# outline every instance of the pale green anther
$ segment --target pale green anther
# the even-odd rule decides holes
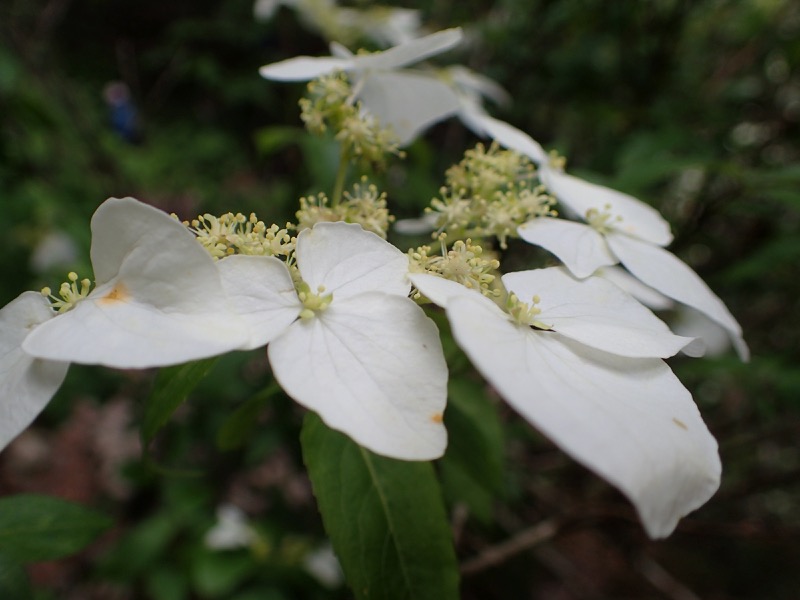
[[[54,296],[50,288],[46,287],[41,290],[42,295],[49,299],[59,314],[67,311],[74,307],[78,302],[86,298],[89,294],[91,290],[91,281],[87,278],[80,280],[80,289],[78,286],[78,275],[74,272],[69,272],[68,277],[69,281],[61,283],[58,294],[59,297]]]
[[[622,216],[613,217],[610,211],[612,207],[608,204],[604,206],[604,211],[594,208],[588,209],[585,217],[588,224],[594,229],[600,233],[603,234],[609,233],[614,222],[618,222],[622,221]]]
[[[317,288],[317,292],[313,293],[306,282],[300,281],[296,286],[299,300],[303,303],[303,308],[300,313],[299,317],[306,320],[313,318],[319,313],[327,309],[333,299],[333,293],[324,294],[325,288],[321,285]]]
[[[521,325],[534,327],[543,330],[551,330],[553,326],[542,323],[537,317],[542,311],[536,306],[540,301],[539,295],[533,295],[530,305],[519,300],[515,294],[511,293],[506,300],[506,311],[512,317],[513,321]]]

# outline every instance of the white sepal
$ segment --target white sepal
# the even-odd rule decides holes
[[[214,261],[183,225],[165,213],[131,198],[112,198],[103,203],[93,215],[91,255],[97,287],[70,310],[38,326],[23,342],[23,349],[34,356],[50,360],[102,365],[119,368],[144,368],[176,364],[224,353],[246,345],[249,337],[240,318],[231,311]]]
[[[222,278],[223,285],[230,300],[231,309],[242,318],[250,337],[249,343],[243,346],[242,350],[258,348],[265,345],[286,329],[298,316],[302,309],[302,304],[298,298],[290,273],[284,263],[276,258],[268,256],[256,256],[234,255],[220,260],[216,263]]]
[[[302,405],[318,413],[327,425],[346,434],[359,444],[379,454],[404,460],[428,460],[440,457],[444,451],[447,439],[442,417],[446,401],[447,368],[436,328],[419,307],[407,298],[374,292],[347,298],[338,298],[323,312],[314,318],[295,322],[267,348],[275,377],[286,392]]]
[[[450,298],[447,311],[455,339],[483,375],[513,407],[568,454],[619,488],[634,504],[649,535],[654,538],[665,537],[673,531],[679,519],[707,501],[718,488],[721,468],[715,440],[707,430],[689,393],[661,360],[623,358],[586,347],[555,332],[543,332],[512,323],[491,301],[475,294]]]
[[[541,168],[539,177],[553,195],[583,219],[589,209],[596,209],[602,212],[610,212],[613,218],[622,217],[620,221],[612,220],[608,224],[616,230],[660,246],[667,246],[673,239],[669,224],[656,209],[630,195],[600,185],[594,184],[551,168]]]
[[[46,361],[32,357],[22,350],[22,342],[32,329],[51,319],[54,315],[49,302],[41,294],[30,291],[22,294],[0,310],[0,450],[4,447],[27,427],[44,408],[61,385],[68,371],[69,363]]]
[[[647,357],[665,358],[674,355],[695,340],[690,337],[681,337],[673,334],[664,322],[657,318],[651,311],[613,283],[597,277],[580,280],[575,279],[562,266],[504,274],[502,278],[503,283],[507,290],[514,293],[521,301],[529,303],[534,294],[541,299],[536,305],[541,311],[537,318],[560,334],[594,348],[622,356],[642,358]]]
[[[609,250],[603,235],[587,225],[580,223],[548,217],[539,217],[519,226],[518,231],[519,236],[529,243],[540,246],[558,257],[576,277],[586,278],[600,268],[617,264],[617,260]]]
[[[408,269],[408,257],[395,247],[375,234],[364,230],[360,225],[341,222],[323,222],[301,232],[297,238],[296,252],[297,264],[303,280],[315,294],[321,285],[325,294],[333,293],[335,302],[368,291],[377,291],[406,297],[410,288],[406,276]]]
[[[726,329],[736,350],[743,361],[749,360],[749,350],[742,337],[741,327],[721,300],[691,268],[671,253],[666,250],[621,234],[609,234],[606,239],[611,249],[623,264],[635,277],[656,290],[699,311]]]
[[[353,61],[335,57],[319,57],[299,56],[265,66],[259,67],[259,74],[264,78],[277,81],[307,81],[325,75],[331,74],[337,71],[346,71],[353,68]]]

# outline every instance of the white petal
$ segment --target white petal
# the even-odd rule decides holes
[[[539,217],[519,226],[518,231],[521,238],[530,243],[543,247],[561,260],[577,278],[586,278],[600,268],[613,265],[618,262],[609,250],[603,236],[592,228],[584,224],[547,217]]]
[[[330,57],[318,57],[300,56],[260,67],[259,74],[266,79],[281,81],[304,81],[313,79],[339,71],[346,71],[353,67],[353,60]]]
[[[478,294],[479,292],[469,288],[459,283],[434,275],[426,273],[408,274],[409,279],[416,288],[427,298],[435,304],[441,307],[446,307],[450,298],[465,295]]]
[[[482,131],[476,131],[479,135],[488,136],[502,146],[521,154],[540,164],[547,164],[548,157],[542,146],[526,133],[503,121],[494,118],[486,114],[471,114],[472,122],[478,125]]]
[[[742,337],[741,327],[724,304],[692,269],[671,253],[661,248],[621,234],[612,234],[607,236],[607,242],[624,266],[636,277],[646,284],[666,295],[701,312],[726,329],[742,361],[749,361],[749,351]]]
[[[360,225],[341,222],[329,223],[318,223],[313,228],[302,231],[298,236],[296,253],[298,267],[302,278],[314,292],[322,285],[327,293],[333,293],[335,301],[367,291],[378,291],[407,297],[410,287],[406,277],[408,266],[408,258],[394,246],[373,233],[365,231]]]
[[[700,342],[699,353],[694,346],[682,349],[684,353],[690,356],[719,356],[730,350],[731,342],[728,331],[702,313],[687,306],[680,305],[674,318],[670,323],[672,328],[677,334],[698,337]]]
[[[61,385],[67,372],[70,363],[45,361],[30,356],[21,349],[22,342],[32,329],[54,316],[49,303],[41,294],[34,292],[25,292],[0,310],[0,450],[4,447],[28,426],[43,409]]]
[[[444,77],[452,79],[456,85],[464,89],[481,97],[489,98],[498,105],[507,106],[511,104],[511,96],[501,85],[492,79],[465,67],[460,65],[452,65],[444,69]]]
[[[673,240],[669,224],[656,209],[629,195],[606,187],[591,183],[559,171],[543,167],[540,171],[542,181],[558,200],[568,206],[583,219],[588,210],[594,208],[605,213],[607,204],[611,206],[610,211],[613,217],[622,216],[622,222],[612,224],[615,229],[657,245],[666,246]]]
[[[459,99],[451,88],[433,75],[410,71],[396,71],[371,73],[361,81],[358,96],[369,113],[375,117],[383,127],[391,127],[401,146],[406,145],[412,141],[424,130],[435,123],[455,114],[460,106]]]
[[[298,316],[303,306],[299,300],[289,271],[283,262],[273,257],[236,255],[222,259],[216,263],[221,275],[224,288],[231,301],[231,309],[242,317],[250,336],[250,342],[241,349],[250,349],[257,348],[265,345],[286,329]]]
[[[439,217],[435,214],[431,213],[425,213],[418,218],[399,219],[394,223],[393,230],[402,235],[420,235],[428,233],[436,229],[436,225]]]
[[[673,300],[641,282],[619,266],[609,266],[600,269],[594,274],[610,281],[630,294],[644,305],[654,310],[668,310],[674,308],[675,304]]]
[[[534,294],[541,297],[537,306],[541,311],[538,317],[541,322],[550,326],[560,334],[597,349],[628,357],[671,357],[692,342],[693,338],[673,335],[667,326],[648,309],[611,282],[595,277],[583,280],[576,280],[561,266],[506,274],[501,278],[507,290],[516,294],[519,299],[529,303]]]
[[[92,259],[98,285],[86,299],[79,302],[74,308],[43,324],[28,336],[23,345],[25,351],[40,358],[123,368],[141,368],[175,364],[223,353],[247,345],[249,336],[241,319],[231,311],[214,261],[183,225],[163,212],[130,198],[108,200],[99,207],[92,220]]]
[[[458,45],[463,37],[462,30],[458,28],[453,28],[434,33],[423,37],[411,40],[405,43],[382,52],[364,55],[357,55],[354,60],[357,69],[361,70],[368,69],[377,69],[386,70],[400,68],[418,62],[435,55],[440,54]]]
[[[318,413],[329,426],[348,435],[356,442],[379,454],[407,460],[428,460],[441,456],[446,446],[446,432],[442,423],[442,414],[445,406],[447,371],[437,330],[421,309],[407,298],[377,293],[367,293],[343,300],[336,299],[320,317],[298,321],[268,346],[268,353],[275,377],[286,392],[302,405]]]
[[[249,339],[239,317],[225,310],[193,313],[171,313],[130,297],[122,301],[100,297],[94,299],[90,296],[69,311],[41,325],[28,336],[23,344],[23,350],[41,358],[87,364],[96,364],[119,368],[146,368],[177,364],[217,355],[246,346]],[[100,288],[108,293],[112,288]]]
[[[451,299],[447,309],[455,338],[484,376],[517,411],[571,456],[619,488],[634,504],[649,535],[655,538],[665,537],[673,531],[679,519],[708,500],[718,488],[721,468],[715,441],[706,428],[690,395],[662,360],[622,358],[587,348],[553,332],[541,332],[512,324],[495,305],[476,296]]]

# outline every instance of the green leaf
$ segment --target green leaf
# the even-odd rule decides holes
[[[208,373],[217,361],[217,357],[216,357],[160,369],[156,379],[153,391],[145,403],[141,429],[142,446],[146,448],[160,428],[164,426],[174,412],[184,401],[188,395]]]
[[[17,600],[28,600],[32,598],[32,590],[26,573],[22,565],[0,553],[0,598],[5,598]]]
[[[0,499],[0,553],[13,560],[25,563],[56,559],[68,556],[80,550],[111,525],[111,520],[106,516],[80,505],[60,499],[48,496],[29,494],[22,494]]]
[[[449,438],[447,451],[440,463],[445,496],[450,503],[465,502],[475,516],[486,524],[491,520],[492,500],[503,491],[504,460],[502,427],[495,407],[486,396],[484,386],[463,378],[451,378],[448,387],[448,405],[445,417]]]
[[[449,527],[438,483],[431,463],[401,461],[378,456],[359,446],[342,434],[329,429],[316,414],[308,413],[305,419],[301,439],[304,457],[325,526],[349,584],[358,599],[383,600],[445,600],[458,598],[458,570]]]
[[[243,403],[228,417],[218,432],[216,439],[217,447],[222,450],[230,450],[240,447],[249,439],[258,424],[257,417],[271,396],[282,389],[274,382],[269,386]]]

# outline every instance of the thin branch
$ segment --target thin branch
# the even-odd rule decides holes
[[[477,556],[462,563],[461,568],[462,575],[470,575],[499,564],[518,554],[554,537],[559,529],[559,523],[553,519],[547,519],[530,528],[524,530],[503,542],[486,548]]]

